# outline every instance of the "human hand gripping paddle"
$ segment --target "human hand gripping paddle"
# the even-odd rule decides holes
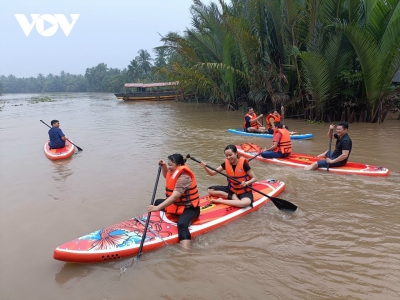
[[[264,196],[269,198],[279,210],[282,210],[286,212],[292,213],[296,211],[297,207],[297,206],[285,200],[279,198],[268,196],[267,194],[263,193],[260,191],[251,187],[252,186],[248,186],[246,187]],[[217,170],[207,165],[205,165],[205,166],[214,171],[226,177],[239,183],[241,183],[240,181]],[[199,163],[201,163],[202,162],[196,159],[197,158],[191,157],[189,153],[186,157]]]
[[[328,155],[329,160],[331,157],[331,149],[332,141],[333,133],[333,129],[331,129],[330,132],[330,137]],[[327,163],[327,172],[329,172],[329,163]]]
[[[151,212],[149,212],[147,216],[146,222],[144,228],[144,230],[138,253],[137,256],[137,260],[139,260],[141,255],[143,246],[146,236],[149,223],[151,215]],[[158,184],[161,171],[162,167],[163,166],[159,165],[157,176],[155,184],[151,201],[150,205],[153,205]]]
[[[78,151],[83,151],[83,149],[78,146],[70,141],[71,140],[67,139],[68,141],[76,147],[77,147]],[[49,125],[44,122],[45,121],[39,120],[48,127],[51,128]]]

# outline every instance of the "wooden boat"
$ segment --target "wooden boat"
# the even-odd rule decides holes
[[[176,82],[148,83],[126,83],[124,86],[126,92],[114,94],[116,97],[125,101],[156,101],[177,100],[180,95],[178,90],[176,88],[179,83],[178,81]]]

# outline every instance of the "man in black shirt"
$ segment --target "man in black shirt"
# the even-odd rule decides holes
[[[332,153],[328,150],[321,154],[316,157],[323,158],[325,160],[320,160],[306,167],[305,166],[305,170],[313,170],[319,168],[327,168],[329,163],[329,167],[340,167],[345,165],[351,152],[352,148],[352,141],[347,133],[348,129],[348,122],[340,122],[336,127],[336,133],[334,136],[337,140],[335,149]],[[330,125],[328,133],[328,138],[331,138],[331,132],[334,128],[334,125]]]

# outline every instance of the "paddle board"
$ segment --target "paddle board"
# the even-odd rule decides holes
[[[347,162],[345,166],[339,167],[330,167],[329,170],[330,173],[341,174],[352,174],[370,176],[389,176],[389,169],[383,167],[370,165],[359,163],[351,162]],[[284,158],[272,158],[270,159],[264,158],[260,155],[255,158],[256,159],[263,162],[277,164],[294,167],[299,167],[303,168],[306,166],[311,164],[316,161],[320,160],[320,158],[313,156],[305,154],[295,153],[291,153],[290,157]],[[258,152],[246,152],[242,149],[240,145],[236,145],[239,154],[247,158],[251,158],[255,156]],[[320,168],[316,170],[326,171],[326,168]]]
[[[60,245],[54,251],[54,259],[67,262],[84,263],[89,263],[102,262],[120,259],[138,254],[139,249],[144,229],[148,214],[147,213],[98,230]],[[201,213],[199,217],[189,228],[192,238],[196,236],[221,226],[231,221],[241,217],[258,209],[263,205],[270,201],[269,198],[253,191],[254,199],[253,207],[238,208],[221,204],[209,204],[210,196],[204,196],[200,198]],[[165,245],[179,242],[176,217],[162,212],[153,212],[150,218],[149,225],[142,251],[144,252],[156,249]],[[278,196],[285,188],[285,183],[272,179],[259,181],[253,184],[253,188],[272,197]]]
[[[254,133],[246,132],[241,128],[237,128],[239,129],[228,129],[228,132],[235,134],[246,136],[256,137],[263,138],[273,138],[273,134],[259,133]],[[293,134],[290,136],[292,140],[305,139],[309,139],[313,138],[313,134],[312,133],[304,134],[299,134],[295,133],[297,134]]]
[[[75,151],[75,147],[70,141],[66,140],[65,143],[65,147],[57,149],[50,149],[49,145],[49,141],[46,142],[44,146],[44,152],[47,158],[51,160],[58,160],[67,158],[71,156]]]

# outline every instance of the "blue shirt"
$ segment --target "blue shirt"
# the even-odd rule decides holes
[[[49,146],[53,149],[63,148],[65,145],[65,141],[60,138],[65,136],[60,128],[54,127],[52,127],[48,132],[50,141]]]

